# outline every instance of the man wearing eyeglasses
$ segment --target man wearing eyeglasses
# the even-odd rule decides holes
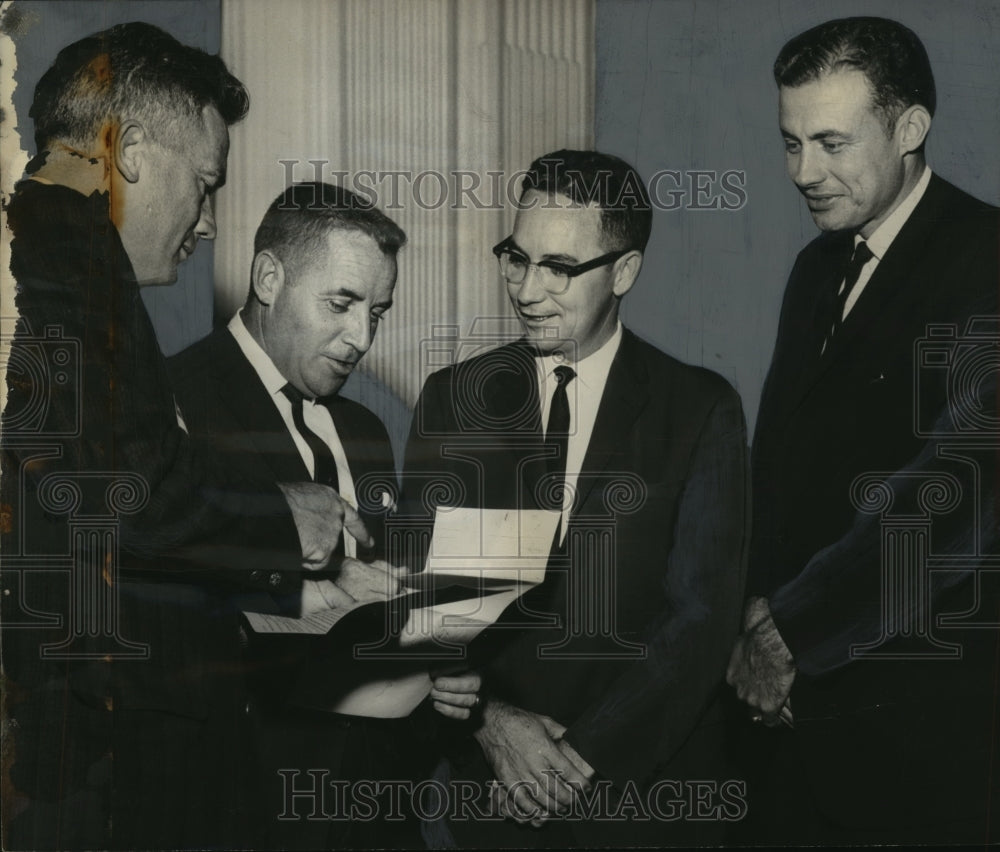
[[[739,397],[719,375],[672,359],[621,326],[620,302],[637,281],[653,220],[648,194],[636,170],[618,158],[597,152],[562,150],[537,159],[526,174],[512,235],[494,248],[506,291],[524,333],[519,339],[430,375],[420,396],[408,444],[404,477],[404,512],[431,519],[435,478],[464,505],[490,508],[555,507],[561,514],[544,581],[504,615],[509,629],[493,631],[481,645],[487,697],[467,748],[457,747],[450,766],[451,777],[483,782],[479,812],[452,814],[450,829],[459,846],[563,847],[712,840],[722,817],[714,798],[698,821],[689,803],[687,780],[721,779],[721,744],[713,699],[723,679],[729,644],[736,632],[743,582],[746,440]],[[654,809],[647,820],[629,820],[622,803],[635,796]],[[513,819],[500,823],[481,820],[496,811]],[[491,778],[503,785],[487,794]]]

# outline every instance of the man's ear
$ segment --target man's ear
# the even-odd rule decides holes
[[[896,128],[900,146],[900,153],[904,155],[916,151],[924,142],[930,130],[932,118],[928,110],[923,105],[913,105],[903,112],[897,121]]]
[[[624,296],[632,287],[641,269],[643,258],[642,252],[635,250],[629,252],[615,262],[614,269],[613,294],[619,297]]]
[[[254,258],[251,271],[251,280],[254,294],[259,303],[264,306],[271,306],[283,286],[285,279],[285,270],[280,260],[270,250],[265,250],[258,253]]]
[[[116,169],[127,182],[134,183],[139,179],[147,154],[148,135],[140,122],[136,120],[127,120],[120,125],[112,137],[112,152]]]

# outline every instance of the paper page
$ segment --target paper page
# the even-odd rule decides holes
[[[542,582],[561,512],[547,510],[456,508],[439,507],[436,512],[434,529],[425,572],[461,574],[528,583]]]
[[[400,635],[400,649],[415,648],[437,642],[468,644],[487,627],[496,622],[505,609],[534,584],[516,584],[509,589],[486,595],[411,610],[409,617]]]
[[[333,712],[350,715],[380,718],[399,718],[409,715],[430,692],[432,681],[426,670],[404,676],[378,680],[359,686],[326,710]]]
[[[329,632],[339,620],[366,602],[358,602],[350,606],[332,609],[327,609],[312,613],[303,617],[287,616],[256,612],[243,612],[254,632],[261,634],[274,633],[314,635],[323,635]]]

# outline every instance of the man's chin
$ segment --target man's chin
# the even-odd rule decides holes
[[[819,229],[825,232],[829,232],[851,230],[857,227],[846,216],[832,209],[828,210],[810,211],[812,217],[814,222]]]
[[[136,278],[139,287],[156,286],[169,286],[175,284],[178,279],[178,269],[176,265],[167,270],[159,271],[155,272],[151,271],[144,274],[137,273]]]
[[[534,327],[521,323],[526,339],[534,345],[541,352],[548,353],[556,350],[563,342],[561,338],[557,336],[557,330],[553,327]]]
[[[542,356],[559,355],[564,355],[566,360],[572,361],[577,360],[575,356],[576,350],[576,345],[575,341],[552,337],[539,337],[528,334],[527,339],[534,347],[537,353]]]
[[[310,395],[316,398],[324,398],[333,396],[339,392],[349,377],[349,376],[341,378],[339,377],[332,381],[327,381],[319,382],[309,388]]]

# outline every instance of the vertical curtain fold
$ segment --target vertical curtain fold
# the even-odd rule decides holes
[[[222,0],[222,56],[251,92],[249,118],[233,130],[227,186],[219,198],[216,262],[216,322],[224,322],[246,299],[254,231],[269,202],[292,180],[323,179],[366,192],[408,233],[409,243],[402,254],[395,303],[361,369],[411,407],[429,370],[423,343],[444,326],[466,335],[477,319],[509,316],[506,297],[489,248],[511,229],[517,172],[546,150],[593,145],[594,53],[593,0],[282,0]]]

